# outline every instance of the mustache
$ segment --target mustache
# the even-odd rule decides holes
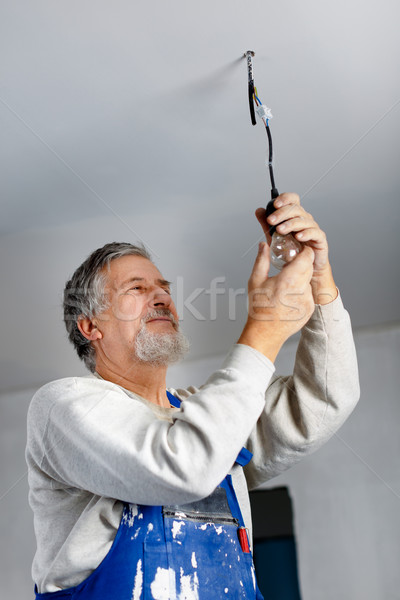
[[[178,321],[175,318],[169,309],[165,308],[161,308],[157,309],[154,309],[148,313],[145,317],[142,318],[142,324],[143,324],[149,321],[158,317],[168,317],[172,323],[175,329],[178,329],[179,325]]]

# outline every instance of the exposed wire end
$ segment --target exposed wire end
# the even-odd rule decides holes
[[[257,106],[256,111],[260,119],[264,119],[267,121],[273,117],[272,113],[270,108],[263,104],[259,104],[261,105]]]
[[[258,96],[258,92],[256,87],[254,85],[254,101],[256,105],[257,106],[256,111],[260,118],[265,120],[264,122],[267,127],[268,125],[268,120],[272,118],[273,118],[273,116],[271,110],[265,105],[262,102]]]

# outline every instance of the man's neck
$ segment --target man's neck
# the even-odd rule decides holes
[[[167,366],[152,365],[144,362],[132,362],[126,369],[122,369],[118,366],[114,365],[106,365],[102,362],[101,364],[96,364],[96,372],[104,379],[112,382],[162,407],[168,407],[170,406],[166,393],[166,378]]]

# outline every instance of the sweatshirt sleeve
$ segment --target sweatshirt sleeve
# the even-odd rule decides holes
[[[100,496],[105,496],[133,503],[154,505],[190,502],[208,496],[226,475],[251,432],[264,406],[264,394],[274,370],[273,364],[248,346],[236,345],[226,359],[221,369],[213,373],[203,388],[183,401],[180,410],[172,414],[172,423],[158,418],[146,403],[133,397],[111,382],[90,378],[69,378],[50,383],[39,390],[32,401],[28,417],[28,464],[46,475],[53,489],[58,487],[83,489]]]
[[[247,443],[247,447],[253,454],[253,459],[245,469],[249,489],[253,489],[292,466],[304,456],[316,450],[334,434],[344,422],[356,405],[360,395],[357,361],[350,320],[340,297],[326,305],[317,305],[311,318],[302,330],[292,376],[280,377],[276,376],[272,379],[265,396],[265,407]]]

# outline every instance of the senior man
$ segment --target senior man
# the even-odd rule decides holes
[[[143,248],[114,242],[94,251],[75,273],[65,287],[64,314],[70,340],[92,373],[86,377],[71,377],[48,383],[35,394],[29,410],[27,456],[37,547],[32,570],[38,599],[102,600],[247,599],[263,598],[257,588],[250,547],[251,525],[248,491],[277,475],[320,446],[339,428],[356,404],[359,394],[357,365],[349,317],[342,304],[332,277],[325,234],[301,206],[296,194],[282,194],[275,202],[276,211],[268,219],[280,230],[291,231],[305,244],[301,253],[277,275],[269,278],[269,247],[261,242],[249,283],[249,316],[239,339],[221,366],[200,389],[166,389],[166,367],[183,356],[188,346],[178,327],[178,318],[168,284]],[[284,341],[302,329],[293,376],[275,377],[273,363]],[[259,209],[256,215],[266,232],[265,210]]]

